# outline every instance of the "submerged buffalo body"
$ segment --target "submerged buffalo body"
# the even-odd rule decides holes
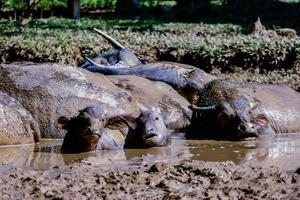
[[[292,132],[300,132],[300,94],[294,90],[287,86],[275,85],[251,84],[242,84],[232,83],[216,80],[205,85],[200,94],[198,105],[192,107],[193,111],[192,122],[187,134],[187,138],[206,138],[229,139],[239,139],[252,136],[256,137],[262,134],[287,133]]]
[[[57,119],[61,116],[72,117],[77,111],[89,106],[97,106],[106,111],[106,117],[111,117],[125,115],[135,117],[139,116],[140,112],[136,102],[132,96],[125,91],[117,87],[102,75],[93,73],[73,67],[67,66],[44,64],[30,64],[16,65],[12,64],[8,65],[0,65],[0,90],[6,93],[20,102],[24,108],[30,112],[39,125],[42,138],[60,138],[64,137],[65,131],[56,129],[54,125]]]
[[[202,88],[204,84],[216,78],[206,73],[202,70],[189,65],[182,64],[169,62],[160,62],[148,64],[140,65],[135,67],[127,68],[120,68],[112,66],[106,66],[96,63],[92,59],[87,58],[90,63],[94,64],[84,68],[92,72],[96,72],[101,73],[107,75],[133,75],[143,77],[155,81],[161,81],[170,85],[180,92],[184,96],[192,103],[195,103],[198,97],[197,98],[198,91]]]
[[[136,119],[123,117],[118,117],[107,119],[104,116],[103,110],[97,107],[88,107],[80,111],[79,110],[79,115],[70,119],[61,116],[58,121],[67,131],[62,147],[62,153],[77,153],[81,152],[92,151],[96,149],[116,149],[125,147],[128,148],[144,148],[154,146],[166,146],[171,142],[170,137],[170,133],[164,123],[162,116],[155,110],[149,110],[142,112],[140,116]]]
[[[95,150],[97,146],[99,140],[106,124],[106,119],[105,119],[103,110],[98,107],[88,107],[80,111],[77,117],[68,118],[63,116],[58,119],[58,123],[61,125],[63,129],[67,130],[61,149],[62,153],[75,153],[91,151]]]
[[[117,86],[125,90],[133,96],[143,107],[150,108],[154,107],[160,110],[161,114],[163,117],[166,125],[169,129],[173,130],[177,130],[185,127],[189,125],[192,113],[189,107],[190,104],[187,100],[177,93],[177,91],[167,84],[157,81],[151,81],[142,77],[132,76],[122,75],[124,76],[107,76],[107,78],[113,82]]]
[[[171,142],[171,137],[169,129],[166,126],[163,118],[159,111],[150,109],[150,110],[143,111],[139,117],[135,119],[123,117],[118,117],[110,119],[106,127],[98,144],[98,148],[107,150],[125,148],[144,148],[156,146],[168,146]]]
[[[0,145],[6,145],[27,144],[34,143],[39,141],[40,137],[40,133],[37,122],[33,118],[29,112],[15,99],[11,97],[4,93],[0,92]]]
[[[129,50],[124,47],[117,41],[103,32],[96,29],[93,29],[96,31],[106,39],[117,50],[114,52],[110,52],[99,56],[93,59],[86,58],[86,62],[82,65],[80,67],[84,68],[90,71],[95,72],[101,73],[107,75],[134,75],[146,78],[155,81],[161,81],[166,83],[170,85],[176,89],[185,97],[192,103],[195,103],[197,99],[197,93],[202,86],[206,83],[214,79],[214,77],[206,73],[198,68],[188,65],[170,62],[160,62],[148,64],[142,64],[135,54],[134,54]]]

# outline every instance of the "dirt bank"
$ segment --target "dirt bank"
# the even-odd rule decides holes
[[[255,199],[259,198],[272,199],[300,199],[300,175],[294,174],[290,172],[282,172],[273,167],[269,168],[254,167],[250,166],[244,167],[238,166],[230,162],[179,161],[175,163],[165,163],[159,162],[152,164],[145,164],[143,157],[139,161],[140,165],[109,165],[104,166],[94,165],[90,163],[82,162],[75,163],[67,166],[55,167],[46,171],[37,171],[18,169],[2,165],[0,168],[0,196],[4,199],[93,199],[102,197],[108,199],[149,199],[193,199]]]

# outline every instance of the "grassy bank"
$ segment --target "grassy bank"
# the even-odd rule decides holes
[[[242,33],[243,31],[242,27],[229,24],[220,24],[212,25],[208,24],[178,23],[163,23],[152,21],[133,22],[124,20],[120,21],[82,20],[78,22],[70,20],[54,19],[50,20],[36,20],[31,23],[28,29],[19,28],[16,23],[1,23],[0,28],[1,33],[0,42],[1,49],[0,54],[2,62],[9,62],[17,60],[29,60],[43,62],[55,62],[69,64],[76,64],[81,61],[85,55],[95,55],[101,52],[107,51],[109,47],[106,42],[88,29],[95,27],[106,31],[122,42],[129,48],[133,49],[136,54],[146,61],[167,60],[192,64],[204,69],[208,69],[212,66],[216,66],[225,70],[233,67],[270,69],[291,68],[300,55],[300,41],[295,39],[290,39],[277,36],[274,36],[274,32],[270,32],[257,35],[252,34],[246,35]]]
[[[299,66],[300,54],[300,40],[279,36],[272,30],[259,34],[244,34],[248,30],[238,25],[228,24],[181,23],[164,23],[159,21],[147,20],[143,21],[121,20],[96,20],[84,19],[77,21],[53,18],[49,20],[34,20],[29,24],[29,28],[25,29],[19,26],[17,22],[2,22],[0,25],[0,54],[1,62],[11,62],[21,60],[27,60],[37,62],[53,62],[67,64],[76,65],[83,61],[84,56],[94,56],[102,52],[108,51],[111,47],[100,36],[89,30],[94,27],[104,30],[120,41],[127,47],[131,49],[143,60],[147,62],[151,62],[161,60],[166,60],[190,64],[198,67],[210,72],[214,69],[224,72],[239,72],[248,79],[255,81],[255,78],[249,78],[249,73],[255,73],[259,75],[271,74],[275,72],[276,75],[267,75],[272,77],[269,82],[285,79],[288,77],[288,81],[296,82],[294,87],[298,87],[299,74],[297,74],[297,70]],[[243,77],[239,78],[244,81]],[[294,76],[296,72],[296,80]]]

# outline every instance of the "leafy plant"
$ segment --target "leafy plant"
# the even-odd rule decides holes
[[[114,6],[116,2],[116,0],[81,0],[80,4],[81,8],[85,9],[90,8],[109,7],[110,8],[114,7]]]
[[[67,4],[66,0],[37,0],[37,2],[36,7],[42,9],[48,10],[53,8],[54,7],[66,7],[67,5]]]
[[[247,35],[243,34],[242,27],[230,24],[178,23],[165,23],[158,21],[149,20],[136,22],[128,20],[99,20],[83,19],[79,21],[62,19],[52,19],[44,20],[33,20],[28,29],[19,28],[16,22],[8,22],[0,24],[0,60],[3,62],[9,62],[19,60],[29,60],[39,62],[53,62],[76,65],[81,62],[86,55],[93,56],[111,49],[110,45],[95,33],[89,30],[94,27],[104,30],[117,39],[127,47],[131,49],[143,60],[150,62],[161,60],[166,60],[190,64],[209,71],[213,69],[219,69],[223,71],[233,71],[238,68],[245,70],[274,71],[284,69],[292,70],[299,66],[300,50],[300,40],[287,38],[276,35],[274,31],[270,30],[258,35],[253,34]]]
[[[4,4],[5,6],[6,7],[11,10],[22,10],[26,8],[27,6],[27,1],[25,0],[6,0]]]

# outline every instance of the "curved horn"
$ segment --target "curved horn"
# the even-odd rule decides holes
[[[207,111],[216,110],[217,106],[218,105],[214,105],[208,106],[200,107],[193,105],[189,106],[190,109],[194,111]]]
[[[91,65],[92,66],[88,66],[83,69],[85,69],[89,71],[94,72],[105,74],[110,74],[110,70],[112,70],[108,68],[108,67],[97,63],[88,57],[85,57],[85,58]]]
[[[89,71],[94,72],[101,73],[105,75],[114,75],[118,74],[119,69],[113,67],[102,65],[97,63],[93,60],[88,57],[85,57],[86,61],[90,63],[92,65],[90,66],[85,67],[83,68]]]
[[[125,47],[116,40],[110,36],[103,32],[95,28],[92,29],[98,33],[110,43],[115,49],[120,50],[125,49]]]
[[[86,56],[85,55],[85,59],[91,64],[102,68],[103,66],[103,68],[108,67],[97,63],[93,60]]]

